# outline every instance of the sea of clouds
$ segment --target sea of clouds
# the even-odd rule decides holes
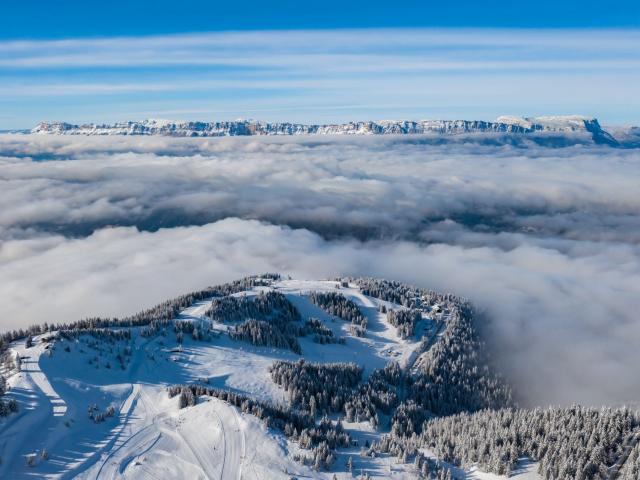
[[[86,316],[127,314],[187,291],[254,273],[273,271],[304,278],[362,275],[387,277],[466,296],[489,313],[484,332],[503,370],[515,383],[524,403],[624,403],[639,398],[640,328],[640,150],[597,146],[584,141],[554,149],[533,140],[483,136],[457,137],[447,140],[430,137],[346,137],[180,139],[163,137],[63,137],[0,135],[0,297],[3,303],[0,328],[7,329],[42,322],[70,321]]]

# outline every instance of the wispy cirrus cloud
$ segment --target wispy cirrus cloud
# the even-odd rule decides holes
[[[640,32],[631,29],[611,30],[575,29],[523,30],[503,29],[370,29],[246,31],[133,37],[120,37],[89,39],[18,41],[5,41],[0,44],[0,52],[24,55],[48,52],[82,52],[88,57],[93,53],[118,51],[126,54],[125,58],[135,58],[141,54],[154,52],[160,54],[168,48],[173,50],[201,48],[211,56],[226,52],[261,51],[309,51],[314,52],[339,51],[372,51],[383,52],[397,49],[442,52],[454,49],[465,51],[485,51],[496,54],[511,49],[530,53],[555,46],[561,50],[551,53],[559,55],[568,50],[593,54],[608,52],[634,52],[633,40],[640,40]]]
[[[46,118],[62,118],[57,97],[65,97],[65,118],[71,121],[123,119],[122,115],[132,110],[124,105],[135,103],[140,117],[161,111],[182,109],[204,119],[191,104],[208,105],[212,111],[232,108],[237,117],[248,115],[254,102],[269,102],[273,112],[280,108],[284,113],[271,115],[264,120],[337,121],[354,119],[340,110],[328,111],[323,115],[310,109],[289,118],[286,114],[286,99],[295,99],[300,105],[330,103],[355,104],[365,109],[370,105],[388,104],[391,108],[379,109],[377,116],[459,116],[459,112],[489,118],[507,111],[517,113],[564,113],[580,111],[607,117],[614,121],[633,121],[640,80],[640,55],[635,47],[640,41],[640,32],[633,30],[505,30],[369,29],[361,30],[323,30],[224,32],[202,34],[46,41],[0,41],[0,102],[23,124],[6,127],[25,126]]]

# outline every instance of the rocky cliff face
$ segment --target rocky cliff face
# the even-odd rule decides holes
[[[159,135],[185,137],[243,136],[260,135],[346,135],[431,134],[503,133],[524,134],[542,132],[580,132],[591,133],[596,141],[616,141],[602,129],[595,118],[571,116],[569,117],[539,117],[535,118],[501,117],[494,122],[473,120],[445,120],[354,122],[322,125],[289,123],[269,123],[245,120],[224,122],[176,122],[156,120],[133,121],[111,124],[91,124],[77,125],[61,122],[41,122],[31,132],[35,134],[79,135]]]

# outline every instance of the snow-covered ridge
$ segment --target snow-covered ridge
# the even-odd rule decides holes
[[[387,280],[347,277],[330,280],[298,280],[265,273],[189,293],[123,319],[91,318],[72,323],[43,325],[0,334],[0,478],[95,479],[189,478],[254,480],[296,478],[348,480],[361,471],[359,478],[403,480],[407,479],[548,480],[559,478],[594,478],[590,471],[611,473],[610,478],[634,478],[640,442],[640,416],[626,409],[572,407],[541,409],[512,408],[510,388],[485,360],[488,353],[476,329],[474,307],[464,299]],[[610,452],[595,457],[593,451]]]
[[[79,135],[160,135],[184,137],[242,136],[263,135],[374,135],[397,134],[428,134],[501,133],[525,134],[539,132],[587,132],[600,137],[610,137],[601,127],[597,119],[578,116],[567,116],[524,118],[504,116],[495,121],[463,120],[380,121],[352,122],[341,124],[326,124],[270,123],[246,120],[215,122],[178,122],[150,119],[142,121],[133,121],[110,124],[93,124],[75,125],[62,122],[41,122],[30,132],[37,134]]]

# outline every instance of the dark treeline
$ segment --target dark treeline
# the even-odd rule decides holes
[[[310,453],[297,459],[304,463],[308,463],[318,470],[322,468],[329,468],[334,460],[333,449],[350,445],[351,440],[339,421],[334,423],[325,416],[317,425],[311,415],[290,408],[256,400],[244,395],[219,389],[197,385],[176,385],[168,388],[168,393],[171,398],[180,395],[179,404],[181,408],[196,405],[198,396],[208,396],[220,399],[238,408],[245,413],[251,414],[262,420],[267,427],[280,429],[290,439],[299,442],[303,448],[309,449]]]
[[[88,335],[104,342],[115,343],[113,342],[131,340],[132,337],[131,330],[127,328],[119,330],[115,330],[103,328],[88,328],[86,329],[64,329],[58,331],[58,337],[68,340],[73,340],[77,339],[81,336]]]
[[[417,439],[418,445],[430,448],[443,460],[461,465],[478,463],[484,470],[507,475],[513,470],[519,457],[525,456],[539,462],[539,473],[546,480],[571,480],[606,479],[609,475],[608,466],[614,464],[624,449],[625,440],[638,428],[638,417],[626,409],[597,409],[574,406],[567,408],[557,408],[528,410],[516,409],[487,410],[471,414],[462,414],[428,421]]]
[[[302,448],[311,449],[310,455],[300,455],[296,459],[304,464],[309,464],[317,470],[325,468],[330,468],[335,458],[333,452],[336,448],[343,447],[348,447],[352,442],[350,436],[343,428],[341,421],[333,422],[325,415],[319,423],[310,428],[302,430],[298,436],[292,435],[291,438],[299,443]]]
[[[189,320],[173,320],[173,329],[178,343],[182,344],[184,340],[184,335],[187,334],[191,336],[193,340],[200,341],[208,341],[211,337],[211,331],[208,325],[201,321],[200,322]],[[141,329],[140,334],[142,336],[152,336],[159,333],[164,336],[166,335],[166,328],[155,324]]]
[[[231,339],[245,341],[258,346],[269,346],[278,348],[289,349],[295,353],[300,354],[302,353],[301,347],[296,337],[301,334],[301,327],[293,325],[290,322],[273,320],[269,321],[249,319],[236,326],[229,334]]]
[[[622,480],[637,480],[640,476],[640,443],[638,443],[631,451],[623,467],[619,473],[619,478]]]
[[[265,320],[299,321],[301,318],[299,313],[295,307],[283,294],[273,291],[263,292],[255,296],[230,296],[214,299],[210,307],[206,312],[206,315],[213,320],[220,322],[234,322],[248,319]]]
[[[310,301],[322,309],[329,314],[341,318],[346,321],[351,322],[351,332],[357,336],[364,336],[367,326],[367,320],[356,304],[339,293],[333,292],[318,292],[314,291],[309,295]]]
[[[391,435],[384,435],[381,439],[373,444],[365,453],[367,456],[374,457],[382,453],[395,457],[401,463],[409,463],[413,456],[413,464],[418,474],[418,478],[434,480],[453,480],[454,476],[452,472],[451,464],[429,457],[420,451],[412,444],[408,447],[406,442],[402,438],[400,442]],[[465,474],[461,480],[467,478]]]
[[[389,309],[387,312],[387,321],[392,325],[396,327],[399,336],[404,339],[414,336],[416,324],[423,318],[420,310],[413,309],[405,310],[397,310]]]
[[[291,404],[304,411],[308,411],[314,417],[319,412],[341,412],[347,399],[351,396],[353,388],[362,380],[362,367],[352,363],[339,363],[323,364],[306,362],[302,359],[296,362],[276,361],[270,368],[271,377],[276,384],[283,386],[288,393]]]
[[[104,421],[108,418],[114,417],[115,413],[115,408],[111,405],[105,410],[102,412],[96,404],[90,404],[88,408],[88,417],[96,423],[100,423]]]
[[[426,420],[418,436],[414,433],[409,436],[394,430],[370,447],[369,456],[387,452],[405,463],[413,456],[419,464],[419,448],[428,448],[442,461],[461,467],[477,465],[484,471],[509,476],[516,468],[519,458],[526,457],[539,462],[538,473],[546,480],[570,480],[609,479],[609,466],[614,464],[622,453],[626,443],[637,430],[639,423],[638,417],[626,409],[597,409],[575,406],[567,408],[483,410],[472,414],[466,413]],[[634,471],[633,451],[621,473],[623,479],[626,471]],[[637,475],[627,477],[637,479]]]
[[[167,388],[170,399],[180,394],[180,407],[195,406],[198,396],[207,396],[217,398],[237,407],[245,413],[249,413],[263,420],[268,427],[278,428],[283,431],[292,430],[301,431],[306,428],[312,428],[315,421],[307,414],[294,411],[287,407],[280,406],[256,400],[241,394],[197,384],[177,385]]]
[[[406,382],[406,377],[404,373],[396,362],[391,362],[381,369],[374,370],[365,383],[353,390],[352,394],[344,405],[344,411],[347,421],[369,421],[374,428],[379,425],[378,409],[388,416],[398,404]]]
[[[479,335],[475,324],[477,320],[472,307],[466,300],[449,294],[442,294],[405,285],[398,282],[366,278],[354,280],[365,294],[413,308],[420,305],[438,305],[447,312],[441,335],[433,345],[423,342],[423,347],[426,351],[418,358],[411,371],[399,372],[403,401],[412,402],[411,411],[416,413],[418,431],[423,419],[431,415],[447,415],[462,412],[471,412],[487,408],[504,408],[512,405],[512,395],[510,389],[503,380],[490,366],[490,359],[486,348]],[[422,410],[418,415],[418,408]]]
[[[301,347],[296,337],[304,335],[304,327],[299,324],[301,317],[297,309],[283,294],[274,291],[262,292],[255,296],[231,296],[214,299],[206,314],[212,320],[220,322],[231,322],[244,321],[235,327],[229,334],[231,338],[248,342],[260,346],[270,346],[289,349],[300,355]]]
[[[284,387],[292,404],[301,410],[310,412],[313,416],[330,413],[343,413],[347,421],[370,421],[375,428],[378,424],[378,409],[389,416],[399,402],[399,392],[405,388],[406,378],[398,364],[393,362],[381,369],[374,370],[366,381],[362,383],[362,367],[352,363],[338,363],[322,364],[306,362],[302,359],[296,362],[276,361],[270,368],[271,377],[275,383]]]
[[[500,376],[490,367],[490,358],[476,328],[474,311],[468,302],[456,296],[419,289],[396,282],[372,279],[354,279],[364,294],[402,305],[408,309],[388,313],[388,321],[397,327],[401,336],[409,336],[415,332],[415,325],[421,317],[420,309],[430,311],[437,304],[446,314],[441,320],[441,332],[432,345],[430,340],[425,340],[421,347],[423,351],[414,364],[404,370],[391,363],[384,369],[373,372],[368,381],[359,387],[346,404],[347,414],[358,420],[368,419],[375,427],[378,422],[377,412],[391,414],[391,433],[372,447],[369,454],[390,453],[403,462],[414,461],[417,469],[426,478],[441,478],[452,475],[451,471],[421,454],[411,440],[421,433],[425,421],[441,415],[449,415],[464,412],[475,412],[482,409],[508,407],[512,405],[511,392]]]
[[[326,326],[323,322],[316,318],[308,318],[305,322],[303,329],[303,336],[311,335],[315,343],[325,344],[338,343],[344,343],[344,339],[336,337],[331,329]]]
[[[464,412],[474,412],[488,408],[495,409],[512,406],[511,391],[498,375],[489,368],[483,345],[474,327],[471,307],[465,303],[448,302],[447,307],[450,312],[442,337],[421,356],[411,372],[398,370],[388,383],[379,382],[378,394],[386,392],[392,408],[401,400],[395,409],[391,421],[391,435],[372,446],[372,453],[390,453],[405,463],[413,457],[421,470],[436,474],[439,470],[419,455],[414,439],[421,433],[426,420],[442,415],[448,415]],[[398,400],[393,397],[393,391],[397,392]]]
[[[8,416],[10,414],[18,411],[18,402],[14,399],[7,399],[3,398],[9,388],[5,376],[0,373],[0,417]],[[0,353],[0,360],[5,373],[8,377],[15,371],[19,372],[21,369],[21,360],[19,354],[12,352],[6,351]]]
[[[447,470],[419,455],[417,450],[407,447],[406,439],[414,438],[421,433],[424,422],[439,415],[449,415],[461,412],[473,412],[488,408],[501,408],[512,406],[511,390],[490,367],[485,347],[476,330],[473,310],[467,302],[452,295],[442,295],[409,288],[396,283],[368,279],[366,283],[369,292],[385,300],[403,303],[410,309],[391,314],[391,323],[400,327],[401,334],[410,335],[422,313],[414,307],[438,305],[448,313],[443,320],[441,333],[432,346],[426,339],[423,344],[424,352],[415,364],[404,370],[396,363],[390,363],[385,368],[373,371],[366,382],[361,382],[361,375],[347,375],[359,368],[355,365],[343,364],[321,365],[303,362],[277,362],[272,366],[271,373],[274,382],[285,387],[294,406],[312,414],[332,412],[344,414],[347,421],[369,421],[374,428],[378,426],[380,412],[391,417],[391,436],[387,439],[385,448],[378,446],[376,451],[396,454],[403,461],[414,459],[420,472],[427,472],[429,476],[442,477]],[[318,294],[312,296],[319,299],[313,302],[326,307],[329,314],[340,315],[338,294],[325,294],[324,298]]]
[[[123,318],[103,318],[97,317],[84,319],[68,323],[34,325],[27,328],[8,331],[0,335],[0,352],[4,351],[12,341],[38,335],[55,330],[81,330],[120,327],[132,327],[147,326],[153,324],[166,326],[184,309],[196,302],[213,297],[229,295],[247,290],[255,286],[268,285],[271,281],[281,278],[276,274],[269,273],[262,275],[248,277],[228,283],[189,293],[161,303],[153,307]]]
[[[180,407],[194,406],[201,395],[219,398],[263,420],[270,427],[278,428],[308,451],[299,458],[317,468],[329,467],[334,459],[334,449],[352,444],[340,421],[328,420],[328,414],[338,414],[348,421],[368,421],[376,429],[381,419],[389,420],[391,433],[371,447],[368,454],[390,453],[405,462],[412,460],[426,478],[446,478],[452,471],[419,453],[419,448],[426,447],[436,452],[442,460],[462,465],[475,462],[495,473],[508,473],[520,455],[540,460],[544,478],[569,478],[570,471],[588,478],[601,478],[589,473],[617,457],[623,440],[638,423],[633,417],[629,427],[616,427],[628,417],[612,417],[604,412],[599,420],[586,410],[578,409],[574,421],[569,413],[563,428],[573,431],[560,437],[563,415],[539,414],[550,425],[542,427],[538,417],[523,410],[514,410],[510,390],[490,366],[490,358],[477,330],[478,318],[469,303],[456,296],[432,292],[385,280],[355,279],[363,293],[407,308],[388,310],[387,317],[403,339],[412,336],[423,311],[431,312],[436,304],[445,312],[438,319],[438,335],[423,341],[415,361],[402,369],[395,361],[373,372],[363,382],[363,368],[353,363],[317,363],[276,361],[270,368],[271,379],[287,391],[291,406],[276,406],[234,393],[198,385],[170,387],[169,395],[179,395]],[[42,331],[22,331],[26,336],[57,329],[68,339],[86,333],[110,341],[130,339],[129,327],[142,326],[141,334],[163,332],[172,327],[180,343],[183,334],[191,334],[194,339],[206,338],[204,323],[174,321],[180,312],[198,301],[213,298],[206,315],[214,321],[235,323],[228,336],[257,345],[285,348],[301,354],[298,337],[309,335],[318,343],[336,343],[333,331],[317,319],[310,318],[303,323],[299,312],[281,293],[270,291],[252,295],[229,296],[262,285],[268,285],[277,275],[252,277],[185,295],[124,319],[87,319],[65,327],[44,325]],[[364,335],[368,321],[355,303],[336,292],[311,292],[310,300],[329,314],[349,321],[356,335]],[[564,439],[567,435],[578,435],[585,431],[590,432],[587,437]],[[598,427],[584,427],[587,418]],[[513,415],[506,427],[504,421],[508,415]],[[529,436],[530,424],[537,429]],[[574,454],[576,461],[564,461]],[[597,460],[581,463],[592,456]],[[510,438],[510,429],[518,434]],[[120,330],[104,330],[118,326]]]
[[[418,308],[422,306],[431,306],[436,305],[445,306],[466,303],[466,300],[462,298],[449,293],[441,293],[430,290],[419,288],[399,282],[381,279],[367,278],[350,278],[349,280],[357,284],[363,294],[369,296],[401,305],[408,308]]]
[[[471,412],[487,408],[500,408],[512,405],[512,396],[510,388],[490,367],[487,351],[474,325],[473,312],[469,303],[450,305],[450,314],[441,338],[422,355],[411,378],[409,398],[432,413],[439,415],[447,415],[462,412]]]
[[[4,376],[0,374],[0,417],[4,417],[12,413],[17,412],[18,408],[17,400],[11,399],[7,400],[3,398],[7,390],[7,385],[6,380]]]
[[[281,276],[276,273],[264,273],[264,274],[245,277],[244,278],[227,283],[212,287],[214,293],[213,297],[219,297],[226,296],[241,292],[246,291],[258,286],[269,286],[274,281],[280,280]]]

